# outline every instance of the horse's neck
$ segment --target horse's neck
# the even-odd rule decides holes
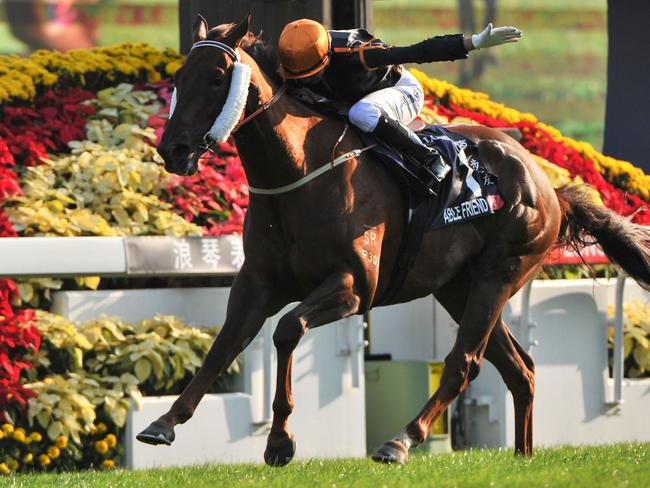
[[[297,180],[309,172],[312,165],[320,165],[327,161],[326,154],[309,155],[309,148],[313,146],[322,146],[323,141],[317,144],[308,142],[315,137],[311,130],[327,121],[321,116],[286,94],[284,94],[269,108],[251,120],[235,133],[235,140],[250,186],[264,188],[274,188],[286,185]],[[254,112],[261,104],[269,100],[279,88],[261,72],[254,62],[251,80],[254,88],[250,90],[249,100],[247,104],[247,114]]]

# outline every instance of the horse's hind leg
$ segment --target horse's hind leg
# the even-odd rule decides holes
[[[527,456],[532,455],[533,447],[532,433],[533,429],[533,403],[535,386],[534,373],[534,364],[532,359],[516,340],[504,322],[500,319],[490,337],[484,356],[497,368],[513,397],[515,417],[515,454]]]
[[[532,263],[521,263],[529,260],[519,257],[500,258],[484,255],[483,266],[474,270],[473,279],[467,294],[467,300],[462,301],[463,310],[459,322],[459,328],[454,346],[445,360],[445,366],[439,388],[416,417],[406,427],[404,431],[395,438],[385,444],[372,456],[374,460],[382,462],[405,462],[408,456],[408,449],[418,445],[425,440],[431,424],[468,385],[478,374],[490,335],[499,320],[504,305],[511,295],[517,288],[517,284],[532,267]]]
[[[495,366],[513,396],[515,415],[515,454],[531,455],[533,450],[532,435],[533,403],[535,382],[534,377],[534,361],[513,336],[504,320],[500,317],[490,336],[484,357]],[[458,277],[436,293],[436,297],[456,322],[460,323],[465,306],[468,289],[466,282],[465,274],[461,273]]]
[[[291,389],[291,376],[292,354],[300,339],[307,330],[352,315],[358,311],[360,300],[353,286],[354,282],[352,274],[348,272],[338,272],[331,275],[302,302],[295,308],[282,317],[279,322],[273,337],[277,353],[277,378],[276,393],[273,405],[274,416],[264,455],[265,462],[272,466],[283,466],[289,463],[295,454],[295,442],[288,428],[288,418],[294,407]]]

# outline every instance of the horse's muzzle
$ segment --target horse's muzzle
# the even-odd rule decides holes
[[[156,148],[165,163],[165,171],[182,176],[190,176],[195,174],[198,170],[198,159],[199,155],[198,151],[191,151],[190,146],[185,144],[170,144],[162,143]]]

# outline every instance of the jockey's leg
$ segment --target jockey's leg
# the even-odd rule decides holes
[[[424,145],[416,135],[406,125],[417,116],[423,105],[424,95],[419,83],[412,74],[404,70],[402,77],[394,87],[387,88],[376,91],[368,95],[357,102],[350,108],[348,115],[351,122],[364,132],[372,133],[397,149],[406,153],[417,160],[437,182],[442,181],[450,169],[438,153]]]

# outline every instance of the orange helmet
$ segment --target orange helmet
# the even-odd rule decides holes
[[[279,38],[279,55],[281,63],[279,68],[281,76],[286,79],[299,79],[309,77],[323,70],[329,62],[330,50],[330,38],[326,29],[318,22],[308,19],[300,19],[286,25]]]

